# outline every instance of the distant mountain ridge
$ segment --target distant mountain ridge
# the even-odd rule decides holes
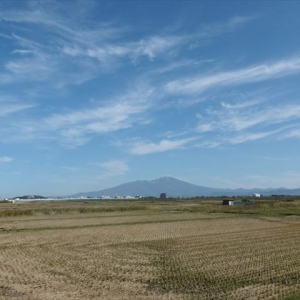
[[[160,193],[166,193],[168,197],[184,197],[207,196],[205,197],[214,196],[248,196],[254,193],[262,194],[266,196],[275,195],[300,195],[300,188],[296,189],[277,188],[259,189],[261,188],[245,189],[241,188],[237,189],[228,189],[214,188],[195,185],[172,177],[167,176],[152,180],[139,180],[123,184],[113,187],[97,191],[81,193],[77,193],[69,197],[79,197],[83,196],[92,197],[99,197],[105,195],[113,197],[114,195],[149,196],[159,197]]]

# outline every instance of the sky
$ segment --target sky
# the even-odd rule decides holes
[[[34,194],[46,196],[60,196],[103,189],[135,180],[150,180],[165,176],[171,176],[197,185],[221,188],[237,188],[300,187],[300,83],[300,1],[294,1],[35,1],[1,0],[0,5],[0,198]]]

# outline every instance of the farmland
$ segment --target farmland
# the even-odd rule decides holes
[[[252,206],[226,207],[220,206],[220,200],[206,199],[174,200],[104,201],[16,203],[12,204],[6,203],[0,204],[0,299],[30,299],[34,300],[53,299],[296,299],[300,292],[300,202],[296,199],[285,201],[260,200]]]

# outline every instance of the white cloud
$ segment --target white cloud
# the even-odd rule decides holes
[[[4,10],[0,11],[0,21],[9,21],[4,25],[14,23],[14,30],[8,27],[12,34],[4,36],[13,40],[17,47],[11,51],[13,58],[6,65],[6,72],[0,75],[1,84],[22,81],[43,81],[57,88],[70,84],[79,84],[99,75],[120,68],[126,62],[130,61],[136,64],[141,58],[146,57],[152,61],[158,56],[168,58],[167,54],[175,52],[193,41],[227,32],[253,19],[253,17],[243,16],[237,16],[223,23],[211,24],[192,34],[153,34],[146,36],[139,36],[134,39],[124,41],[124,37],[128,34],[129,29],[119,24],[86,22],[84,18],[78,20],[75,7],[69,7],[69,19],[59,12],[60,10],[48,5],[46,10],[43,6],[36,5],[27,10],[20,11],[16,10],[12,11]],[[48,39],[42,37],[34,28],[38,26]],[[81,57],[74,61],[73,57]],[[203,63],[199,60],[196,64]]]
[[[201,93],[208,89],[225,86],[239,85],[244,84],[258,82],[277,78],[293,74],[300,73],[300,57],[296,57],[285,60],[278,61],[270,64],[262,64],[238,70],[223,72],[211,75],[203,75],[185,78],[169,82],[164,86],[167,93],[173,94],[192,95]]]
[[[208,59],[204,60],[185,60],[173,62],[170,64],[159,68],[154,70],[153,73],[156,73],[161,74],[171,72],[178,69],[191,68],[195,68],[205,64],[208,64],[214,62],[214,60],[212,59]]]
[[[197,39],[212,37],[231,31],[253,20],[256,16],[236,16],[222,23],[209,24],[190,34],[159,34],[153,33],[146,35],[125,36],[124,32],[128,33],[128,28],[110,23],[96,23],[83,20],[74,21],[76,18],[66,18],[56,10],[51,8],[49,12],[38,5],[27,11],[0,11],[0,22],[6,26],[14,25],[14,32],[4,36],[15,43],[16,47],[10,53],[10,59],[4,63],[5,70],[0,76],[2,84],[21,81],[38,82],[42,81],[48,87],[60,87],[70,84],[80,84],[103,73],[106,68],[111,71],[115,63],[119,68],[124,61],[136,63],[144,57],[153,60],[159,56],[164,57],[169,53],[178,54],[180,49]],[[261,64],[242,69],[182,78],[164,84],[156,76],[182,68],[193,68],[213,60],[178,60],[166,66],[162,65],[155,71],[143,76],[153,76],[151,80],[156,81],[155,89],[142,88],[98,105],[94,102],[94,106],[53,114],[41,120],[19,120],[18,124],[13,124],[10,131],[18,131],[19,140],[38,139],[58,140],[63,144],[74,147],[87,143],[94,136],[129,128],[137,124],[147,124],[148,118],[143,118],[154,106],[154,100],[180,94],[184,95],[179,99],[170,99],[156,106],[157,110],[171,107],[177,101],[178,106],[189,106],[206,100],[197,96],[203,91],[217,87],[235,85],[271,79],[295,73],[300,73],[300,57],[291,58],[267,64]],[[207,112],[203,118],[199,119],[197,131],[204,134],[215,132],[229,134],[228,141],[237,142],[261,138],[272,132],[269,128],[255,132],[243,132],[254,128],[259,125],[267,126],[273,124],[279,124],[297,119],[300,109],[297,105],[289,107],[280,107],[261,112],[255,111],[258,101],[251,101],[235,104],[222,102],[220,109]],[[136,144],[131,152],[137,154],[161,152],[182,147],[190,143],[190,139],[178,139],[180,135],[175,133],[158,143],[146,143]],[[15,103],[2,106],[1,116],[33,107],[32,105]],[[220,142],[207,140],[207,144],[215,145]],[[14,138],[9,136],[9,130],[0,130],[6,132],[8,140]],[[35,26],[39,26],[42,31],[34,31]],[[233,136],[233,132],[239,132],[239,136]],[[77,12],[70,10],[70,16]],[[8,27],[7,33],[13,27]],[[41,33],[46,33],[44,38]],[[165,60],[170,62],[169,57]]]
[[[264,132],[254,133],[247,133],[232,137],[228,139],[229,142],[233,144],[237,144],[246,142],[251,141],[253,141],[264,138],[279,132],[281,130],[275,130],[273,131]]]
[[[64,49],[69,47],[80,48],[93,48],[98,45],[102,45],[104,41],[108,42],[119,36],[123,29],[119,27],[106,23],[91,24],[90,22],[83,23],[81,20],[74,22],[71,17],[67,18],[56,11],[51,6],[46,9],[34,7],[32,10],[22,11],[8,11],[2,10],[0,13],[0,22],[8,27],[7,32],[11,31],[11,35],[5,35],[17,46],[8,54],[13,54],[5,65],[5,71],[0,74],[0,80],[1,84],[23,81],[29,82],[36,81],[43,81],[54,87],[61,87],[67,84],[78,84],[95,77],[98,74],[109,69],[99,69],[94,64],[81,60],[74,60],[70,61],[68,53],[64,53]],[[70,15],[76,12],[70,8]],[[12,31],[10,24],[15,23]],[[44,37],[39,32],[45,32]],[[38,25],[39,30],[35,30]],[[51,75],[55,72],[55,76]]]
[[[64,166],[61,168],[69,171],[80,171],[80,168],[76,167],[72,167]]]
[[[296,104],[291,104],[272,106],[267,106],[263,107],[258,105],[252,109],[249,109],[250,104],[252,105],[256,102],[250,102],[249,106],[246,102],[244,105],[220,105],[223,107],[218,110],[207,110],[207,116],[201,116],[197,129],[200,132],[217,130],[224,131],[242,131],[259,125],[261,126],[276,125],[289,122],[295,120],[300,122],[300,105]]]
[[[168,151],[182,148],[189,143],[195,140],[195,138],[188,138],[184,139],[176,140],[169,141],[171,140],[163,140],[158,143],[138,143],[134,145],[133,144],[133,148],[129,151],[133,154],[143,155],[144,154],[156,153]]]
[[[35,105],[15,103],[1,103],[0,101],[0,117],[3,117],[16,112],[31,108],[35,107]]]
[[[77,44],[73,45],[66,45],[63,50],[65,54],[72,56],[83,56],[96,59],[103,63],[112,62],[116,58],[121,58],[127,57],[135,63],[139,58],[145,56],[152,60],[157,56],[170,50],[184,43],[186,39],[185,37],[169,36],[152,36],[147,38],[132,42],[120,43],[107,43],[101,46],[96,43],[92,43],[88,45],[81,45]]]
[[[283,138],[300,138],[300,129],[298,125],[298,128],[296,128],[292,129],[283,136]]]
[[[43,26],[47,28],[53,32],[60,34],[65,40],[73,40],[85,43],[85,42],[94,41],[97,37],[97,40],[102,41],[106,39],[112,39],[119,34],[121,28],[114,27],[109,24],[105,23],[98,24],[98,27],[91,29],[82,26],[80,20],[76,19],[76,22],[71,21],[71,18],[66,19],[64,15],[58,13],[58,11],[53,10],[52,6],[45,9],[43,7],[40,9],[35,8],[30,10],[19,11],[15,10],[14,11],[2,10],[0,13],[0,19],[7,21],[18,23],[29,24],[35,24]],[[68,13],[72,14],[71,8]]]
[[[252,17],[240,16],[242,17],[235,17],[224,23],[212,24],[203,28],[197,33],[186,35],[154,35],[140,39],[140,40],[113,44],[109,43],[99,45],[95,42],[91,43],[79,43],[68,44],[64,49],[65,53],[72,56],[85,56],[97,59],[102,62],[106,62],[114,57],[130,57],[133,62],[136,62],[140,57],[147,56],[151,61],[157,56],[179,48],[189,42],[205,37],[209,37],[221,34],[232,30],[240,25],[248,22],[254,18]],[[181,63],[173,64],[167,67],[157,70],[158,73],[162,73],[170,71],[175,68],[187,65],[197,65],[214,61],[211,59],[193,62],[194,61],[186,61]]]
[[[207,24],[203,27],[201,31],[201,35],[210,37],[235,30],[243,25],[248,23],[254,20],[259,16],[255,15],[253,16],[235,16],[224,22],[216,22],[211,24]]]
[[[80,129],[80,128],[88,130],[98,132],[107,132],[112,130],[116,127],[121,126],[122,128],[121,122],[127,119],[130,114],[133,114],[141,111],[141,108],[135,107],[130,106],[132,105],[119,103],[114,105],[98,107],[94,109],[89,109],[82,111],[76,111],[71,113],[63,114],[57,114],[50,117],[45,120],[45,123],[49,125],[52,129],[67,128],[71,127],[70,129],[77,133]],[[79,124],[78,131],[75,130],[77,125]]]
[[[90,108],[83,110],[77,110],[65,113],[55,114],[44,119],[43,121],[37,129],[37,131],[46,134],[56,136],[56,138],[64,144],[69,146],[76,147],[86,143],[95,135],[103,134],[132,127],[135,124],[145,124],[145,118],[142,117],[145,112],[150,108],[152,104],[149,100],[153,95],[153,91],[151,88],[139,86],[140,87],[114,99],[109,100],[104,104],[97,106],[97,102],[94,102],[94,108]]]
[[[241,109],[246,108],[257,105],[258,103],[259,105],[261,101],[257,101],[257,100],[255,101],[249,101],[237,103],[232,104],[224,102],[221,102],[221,106],[228,109]]]
[[[129,169],[129,168],[126,162],[118,160],[112,160],[100,164],[100,167],[104,169],[103,173],[96,178],[99,179],[103,179],[125,175]]]
[[[110,72],[116,68],[122,66],[123,61],[131,61],[135,63],[142,57],[148,57],[151,61],[156,57],[184,44],[187,37],[173,35],[153,35],[124,41],[124,35],[128,30],[121,26],[117,26],[111,23],[98,23],[78,21],[74,22],[72,18],[68,18],[51,8],[46,11],[41,7],[35,7],[31,10],[23,11],[0,11],[0,21],[10,21],[4,25],[15,23],[14,29],[10,35],[5,35],[16,44],[16,48],[9,53],[14,55],[5,66],[6,72],[0,74],[1,84],[22,81],[30,81],[34,80],[43,81],[56,87],[60,87],[66,84],[77,84],[106,72]],[[46,32],[47,40],[41,37],[31,24],[38,26],[41,31]],[[75,10],[70,9],[70,15],[76,14]],[[82,57],[76,60],[71,57]],[[96,59],[99,64],[94,64]],[[55,71],[56,75],[52,76]]]
[[[227,28],[230,29],[235,29],[235,28],[252,21],[256,19],[257,19],[258,15],[253,15],[255,16],[236,16],[230,19],[227,23]]]
[[[253,188],[253,186],[257,187],[261,187],[265,188],[266,186],[269,187],[276,187],[295,188],[299,188],[300,177],[300,173],[299,173],[292,171],[288,171],[281,174],[264,175],[260,174],[255,174],[247,176],[247,184],[248,186],[250,181]]]
[[[29,59],[24,59],[16,61],[11,61],[6,63],[5,67],[8,72],[6,76],[6,82],[27,81],[43,81],[49,78],[55,72],[56,68],[52,62],[50,62],[46,59],[34,58]]]
[[[2,156],[4,157],[0,157],[0,163],[8,163],[14,160],[15,159],[7,156]]]
[[[199,133],[207,134],[207,142],[221,144],[227,143],[236,144],[243,143],[249,141],[253,141],[271,136],[276,136],[276,138],[296,138],[300,137],[299,131],[300,117],[300,105],[291,103],[289,104],[280,104],[274,105],[257,101],[246,101],[243,103],[232,104],[228,103],[222,103],[218,108],[212,109],[208,109],[200,114],[197,114],[198,122],[196,129]]]
[[[173,36],[153,36],[145,40],[141,40],[136,45],[135,43],[131,45],[132,49],[136,49],[133,51],[133,55],[137,57],[141,55],[145,55],[152,59],[157,55],[167,51],[178,46],[182,44],[186,41],[187,37]]]
[[[38,115],[28,118],[20,116],[17,120],[7,119],[5,125],[0,127],[1,142],[11,142],[38,141],[57,142],[64,146],[74,148],[87,143],[96,136],[100,136],[105,134],[130,128],[136,125],[146,126],[149,122],[148,116],[157,98],[156,91],[139,81],[135,86],[137,86],[122,94],[113,98],[105,100],[101,99],[86,103],[84,109],[80,107],[76,109],[62,111],[42,117]],[[33,105],[19,104],[15,103],[17,100],[5,98],[2,104],[0,96],[0,115],[5,116],[11,113],[19,111],[33,107]],[[7,104],[8,101],[14,102]]]

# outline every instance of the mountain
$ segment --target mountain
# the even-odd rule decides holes
[[[105,195],[113,196],[117,194],[120,195],[129,195],[134,196],[138,195],[143,196],[153,196],[158,197],[162,193],[166,193],[168,197],[183,197],[206,196],[220,196],[224,195],[229,196],[248,196],[254,193],[258,193],[267,196],[275,194],[278,195],[300,195],[300,189],[287,189],[283,188],[275,189],[270,188],[268,189],[225,189],[205,187],[192,184],[170,177],[163,177],[161,178],[149,181],[145,180],[140,180],[123,184],[110,188],[92,192],[80,193],[70,196],[71,197],[78,197],[82,196],[93,197],[98,197]]]

